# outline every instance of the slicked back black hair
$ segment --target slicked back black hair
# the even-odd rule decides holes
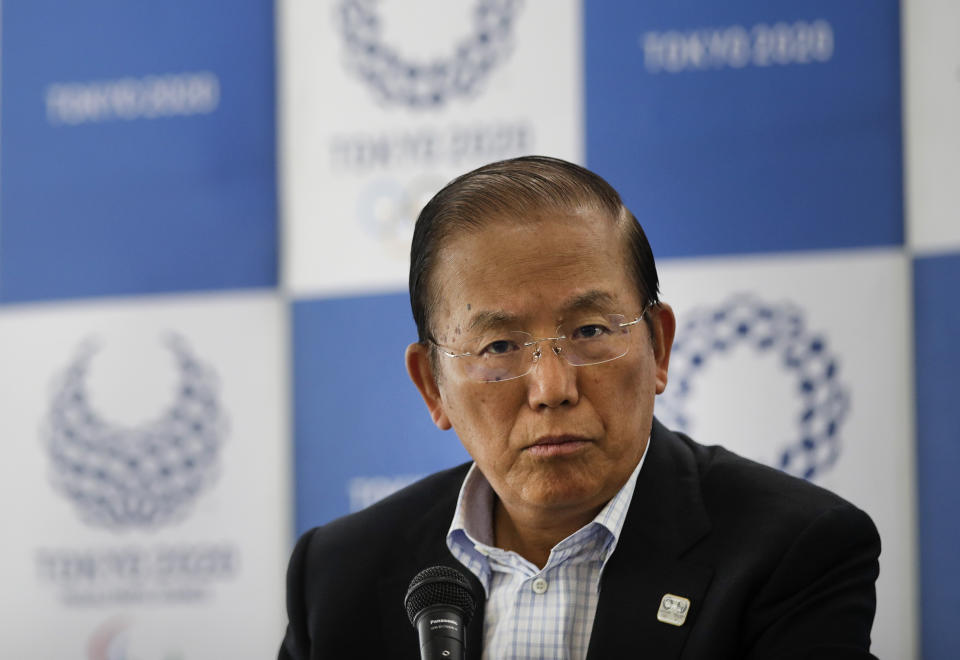
[[[605,215],[622,230],[627,262],[641,300],[645,304],[656,304],[659,299],[659,283],[653,254],[642,227],[624,205],[615,189],[601,177],[578,165],[559,159],[540,156],[525,156],[484,165],[451,181],[428,202],[417,219],[412,240],[409,281],[410,301],[420,343],[432,340],[431,316],[442,292],[430,281],[436,260],[445,242],[452,234],[481,228],[488,220],[508,217],[523,218],[547,210],[591,210]]]

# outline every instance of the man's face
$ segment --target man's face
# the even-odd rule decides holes
[[[598,509],[622,487],[643,453],[651,426],[655,394],[663,392],[673,331],[673,314],[667,305],[652,308],[648,322],[658,340],[656,349],[644,322],[631,328],[628,353],[617,360],[588,366],[572,366],[551,351],[549,341],[542,344],[542,358],[526,376],[500,382],[476,382],[467,378],[453,359],[439,355],[435,374],[431,373],[425,348],[415,343],[407,352],[408,368],[440,429],[453,428],[508,510],[537,515]],[[629,322],[641,314],[644,305],[624,261],[622,239],[612,221],[594,212],[560,214],[546,211],[533,218],[491,220],[481,229],[447,238],[431,277],[440,302],[431,319],[436,342],[457,353],[476,350],[470,339],[492,324],[494,331],[522,330],[536,337],[556,337],[557,327],[577,319],[594,319],[601,314],[621,314]]]

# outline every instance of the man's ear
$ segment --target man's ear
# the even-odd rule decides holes
[[[658,303],[649,312],[653,338],[653,345],[656,368],[656,393],[660,394],[666,389],[669,360],[676,328],[676,321],[671,306],[665,303]]]
[[[431,366],[428,353],[429,349],[420,343],[413,343],[406,348],[405,359],[408,374],[420,393],[425,402],[434,424],[441,430],[447,430],[451,428],[451,424],[446,414],[438,385]]]

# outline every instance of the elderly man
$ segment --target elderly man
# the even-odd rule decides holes
[[[608,183],[586,169],[554,158],[527,157],[486,165],[451,182],[426,205],[416,223],[411,255],[410,297],[420,339],[406,350],[407,369],[437,427],[455,430],[474,462],[424,479],[369,508],[306,533],[293,552],[288,577],[289,626],[279,658],[418,657],[418,639],[401,605],[410,579],[423,567],[444,564],[464,570],[481,604],[467,629],[467,657],[500,658],[868,658],[880,540],[867,514],[825,490],[665,429],[653,417],[654,397],[665,389],[675,321],[670,307],[659,300],[655,262],[643,230]]]

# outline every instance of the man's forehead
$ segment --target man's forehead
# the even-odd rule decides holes
[[[637,303],[632,275],[627,263],[622,233],[610,219],[595,211],[579,209],[574,213],[532,214],[523,218],[498,217],[459,235],[446,237],[438,254],[433,279],[433,328],[438,335],[448,337],[485,328],[501,328],[509,326],[518,329],[549,322],[562,323],[577,310],[595,309],[607,313],[630,314]]]

